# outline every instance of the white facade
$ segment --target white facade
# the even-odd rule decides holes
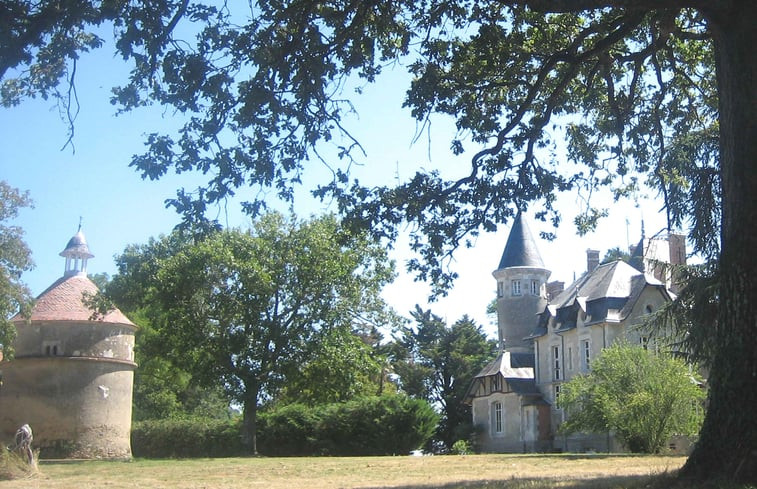
[[[642,241],[645,249],[637,248],[636,252],[650,251],[650,259],[642,253],[640,261],[651,273],[646,274],[621,261],[599,265],[597,250],[587,250],[587,272],[564,290],[555,287],[555,282],[547,284],[550,273],[544,266],[529,230],[519,213],[515,220],[498,268],[492,273],[497,283],[498,328],[501,348],[499,356],[479,373],[468,392],[467,402],[471,405],[478,449],[489,452],[567,451],[620,451],[624,448],[608,433],[564,436],[557,433],[565,417],[559,406],[559,395],[563,384],[579,374],[588,372],[592,361],[604,348],[621,339],[647,347],[654,347],[654,339],[641,328],[644,319],[671,299],[669,273],[665,284],[651,275],[660,273],[660,262],[685,263],[684,238],[679,235]]]

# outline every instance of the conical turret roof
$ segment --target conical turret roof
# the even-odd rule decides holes
[[[545,268],[534,239],[527,224],[519,211],[515,218],[503,253],[500,261],[498,269],[503,269],[513,267],[522,267]]]
[[[11,321],[95,321],[135,326],[119,309],[115,308],[102,315],[97,315],[93,309],[85,302],[85,297],[95,295],[98,291],[97,286],[87,277],[83,275],[61,277],[47,289],[39,295],[35,302],[31,314],[28,318],[18,314]]]

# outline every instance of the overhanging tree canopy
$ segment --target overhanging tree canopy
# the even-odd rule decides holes
[[[194,194],[181,192],[172,204],[190,220],[202,218],[206,204],[226,197],[242,186],[274,187],[284,198],[292,195],[292,183],[302,181],[322,142],[334,142],[347,163],[359,147],[342,125],[350,104],[339,91],[349,76],[374,81],[387,64],[406,58],[415,77],[405,102],[420,122],[435,113],[453,116],[461,135],[451,143],[455,153],[473,148],[469,176],[450,181],[434,171],[422,172],[394,187],[371,187],[349,179],[345,165],[334,164],[333,180],[318,186],[316,195],[336,197],[342,211],[359,224],[369,224],[377,234],[393,237],[402,222],[414,224],[413,246],[423,257],[409,265],[442,287],[449,281],[437,261],[471,235],[509,220],[516,206],[536,205],[549,218],[560,220],[554,205],[555,192],[608,185],[622,196],[643,180],[664,194],[671,225],[690,220],[695,251],[720,259],[719,318],[714,327],[710,406],[700,442],[686,473],[757,481],[757,434],[746,414],[757,401],[757,350],[749,341],[756,333],[757,265],[752,264],[757,235],[748,231],[757,225],[756,65],[754,52],[757,5],[751,0],[558,0],[346,2],[296,0],[245,4],[242,13],[187,0],[35,2],[16,0],[3,3],[0,57],[3,103],[12,104],[32,94],[48,95],[74,70],[64,62],[100,42],[88,33],[90,26],[112,20],[119,52],[134,64],[131,79],[115,92],[115,100],[125,111],[146,103],[166,104],[187,115],[188,121],[179,134],[149,134],[147,152],[131,162],[145,177],[158,178],[170,169],[208,171],[209,183]],[[561,140],[566,139],[568,165],[549,151]],[[590,226],[603,211],[587,209],[578,226]],[[254,213],[264,202],[252,200],[244,206]]]

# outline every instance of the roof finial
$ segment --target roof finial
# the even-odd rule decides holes
[[[81,231],[83,219],[82,215],[81,217],[80,215],[78,228],[77,232]]]

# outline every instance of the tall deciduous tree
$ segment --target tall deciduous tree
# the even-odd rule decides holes
[[[332,216],[298,223],[273,212],[257,219],[251,232],[219,231],[198,239],[195,243],[180,248],[178,252],[157,262],[152,276],[145,276],[150,298],[160,306],[163,316],[158,333],[173,351],[173,359],[207,385],[222,385],[230,397],[242,406],[244,441],[256,452],[256,415],[259,404],[277,392],[286,380],[286,374],[297,371],[297,366],[306,364],[314,341],[330,330],[350,327],[355,319],[381,321],[387,310],[379,295],[382,286],[393,278],[393,266],[384,249],[363,235],[356,235],[342,228]]]
[[[287,199],[324,141],[340,145],[338,155],[349,162],[359,144],[350,138],[344,117],[353,107],[339,90],[349,76],[374,81],[388,63],[405,59],[414,77],[405,103],[421,123],[440,113],[453,117],[461,135],[451,142],[455,152],[483,145],[472,157],[469,175],[450,181],[436,171],[421,172],[394,187],[368,187],[350,179],[345,163],[316,194],[337,199],[343,211],[360,224],[370,224],[378,234],[394,237],[402,222],[414,223],[413,246],[422,255],[409,266],[442,288],[450,283],[440,261],[471,235],[511,219],[517,207],[538,206],[542,217],[560,221],[553,204],[558,191],[610,186],[620,197],[644,181],[663,194],[671,227],[689,221],[695,250],[718,262],[718,319],[711,331],[710,400],[701,438],[683,472],[688,475],[757,482],[757,432],[748,414],[757,401],[757,351],[748,340],[757,334],[757,261],[752,260],[757,234],[744,231],[757,227],[757,123],[757,63],[753,48],[757,35],[757,4],[751,0],[546,0],[353,2],[294,0],[245,4],[243,13],[188,0],[104,2],[73,0],[66,2],[13,0],[2,4],[0,67],[2,102],[10,105],[29,95],[48,95],[75,71],[65,62],[99,43],[89,34],[90,26],[113,21],[118,52],[134,62],[130,80],[115,92],[115,101],[125,110],[152,102],[172,106],[189,117],[179,135],[149,134],[147,152],[131,162],[145,177],[158,178],[172,169],[216,169],[207,185],[194,194],[180,192],[172,204],[190,220],[204,217],[204,204],[225,198],[242,185],[272,187]],[[582,230],[590,227],[605,211],[588,207],[576,222]],[[566,140],[568,165],[554,148],[559,140]],[[248,211],[260,210],[262,200],[245,203]]]
[[[191,416],[222,417],[229,416],[229,401],[220,385],[202,385],[200,376],[194,375],[188,368],[184,353],[178,354],[172,344],[160,333],[167,328],[170,320],[161,304],[155,300],[156,275],[165,261],[195,243],[196,238],[187,232],[176,231],[168,235],[150,239],[146,244],[130,244],[115,259],[118,272],[115,276],[100,275],[91,277],[102,293],[88,299],[94,309],[103,312],[115,305],[139,326],[136,336],[135,351],[135,360],[139,366],[135,373],[133,400],[133,420],[160,419]]]
[[[487,339],[481,327],[465,315],[449,327],[442,318],[417,306],[411,314],[416,324],[405,328],[395,347],[394,369],[400,380],[400,386],[409,395],[426,400],[439,408],[441,417],[435,438],[448,451],[456,441],[469,439],[472,429],[470,408],[462,402],[474,377],[493,356],[496,348],[496,343]]]
[[[383,378],[384,359],[380,356],[377,357],[371,347],[349,328],[338,328],[325,331],[311,344],[312,348],[305,361],[295,366],[295,370],[287,375],[287,382],[275,399],[276,403],[300,403],[310,405],[319,405],[349,401],[358,398],[380,395],[386,387],[382,384]]]
[[[560,404],[568,415],[567,421],[561,426],[561,430],[568,433],[580,431],[600,433],[613,431],[632,452],[657,453],[663,450],[672,435],[697,435],[703,416],[703,402],[705,394],[686,363],[668,354],[658,353],[636,346],[618,343],[606,349],[593,361],[590,373],[575,377],[562,387]]]
[[[30,305],[31,297],[29,290],[21,280],[22,273],[31,269],[33,264],[30,251],[23,239],[23,229],[8,222],[17,217],[19,209],[31,206],[32,202],[27,193],[12,187],[5,181],[0,180],[0,357],[12,358],[13,354],[12,344],[16,331],[9,319],[17,313],[27,311]]]

